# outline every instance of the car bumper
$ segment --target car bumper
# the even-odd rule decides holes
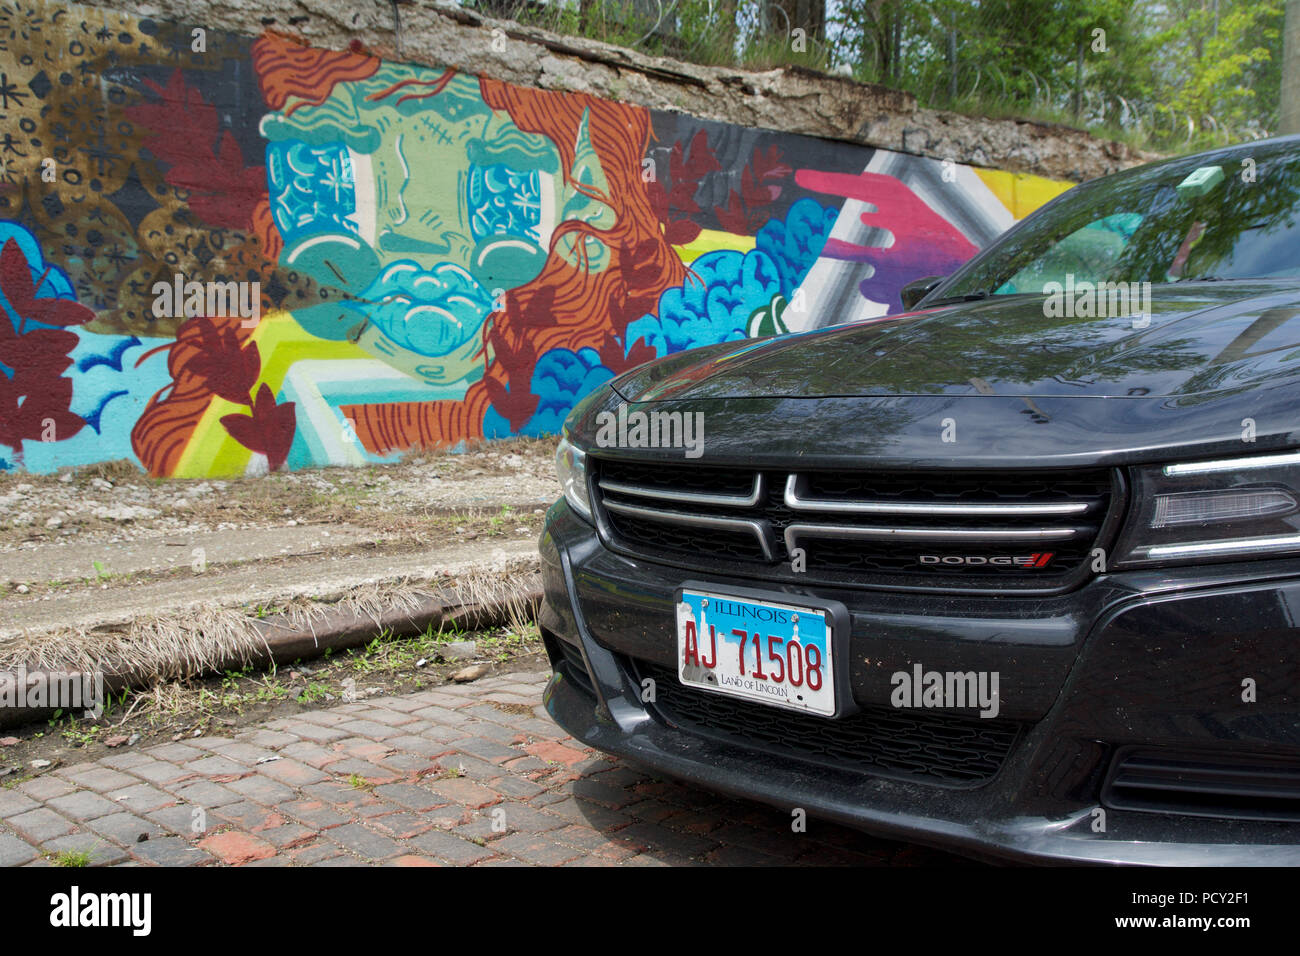
[[[684,781],[895,838],[976,855],[1025,861],[1165,865],[1300,865],[1300,824],[1275,809],[1260,820],[1248,794],[1238,815],[1209,816],[1193,801],[1187,813],[1130,809],[1106,789],[1119,761],[1136,752],[1188,757],[1211,771],[1248,756],[1254,765],[1300,769],[1300,630],[1290,609],[1300,610],[1300,561],[1101,576],[1080,590],[1053,598],[972,599],[809,587],[801,593],[844,601],[851,615],[852,692],[860,704],[888,702],[888,673],[918,662],[941,669],[992,669],[1001,671],[1005,714],[1023,728],[990,779],[961,787],[907,774],[865,772],[807,760],[675,722],[643,697],[637,661],[670,664],[675,659],[674,592],[700,573],[613,553],[562,501],[551,508],[540,544],[545,594],[538,620],[555,668],[544,701],[555,721],[582,743]],[[756,581],[711,576],[717,587],[757,587]],[[800,589],[772,588],[795,600]]]

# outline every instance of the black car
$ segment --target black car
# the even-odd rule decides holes
[[[1300,863],[1300,137],[1265,141],[1133,169],[1074,188],[1029,217],[947,279],[913,282],[904,315],[680,352],[625,373],[583,400],[568,420],[558,456],[565,497],[550,509],[540,545],[546,590],[539,622],[554,669],[545,706],[578,741],[689,782],[890,836],[972,853],[1021,859],[1168,864]]]

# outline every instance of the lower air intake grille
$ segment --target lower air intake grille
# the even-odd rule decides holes
[[[558,637],[555,639],[561,652],[562,658],[560,663],[566,676],[589,694],[595,696],[595,691],[581,651],[579,648]]]
[[[919,778],[951,786],[976,786],[995,776],[1019,735],[1020,724],[1010,721],[907,711],[890,708],[871,708],[838,720],[795,713],[684,687],[672,670],[638,660],[633,664],[640,680],[649,677],[655,680],[656,700],[653,707],[661,721],[696,734],[805,761],[880,776]]]
[[[1114,809],[1194,816],[1269,821],[1300,822],[1300,762],[1256,757],[1190,756],[1134,751],[1118,757],[1112,766],[1103,789],[1102,804]]]

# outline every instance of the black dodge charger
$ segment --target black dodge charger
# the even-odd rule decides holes
[[[1008,859],[1172,864],[1300,863],[1300,138],[1288,137],[1162,162],[1083,184],[1041,208],[948,278],[918,280],[904,290],[905,314],[676,353],[617,377],[573,409],[557,457],[565,496],[550,509],[540,545],[546,587],[539,622],[554,669],[545,706],[581,742],[688,782],[902,839]]]

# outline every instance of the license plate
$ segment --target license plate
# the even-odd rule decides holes
[[[677,605],[677,637],[679,681],[684,685],[779,707],[833,717],[837,711],[833,615],[827,608],[809,607],[760,598],[682,588]]]

